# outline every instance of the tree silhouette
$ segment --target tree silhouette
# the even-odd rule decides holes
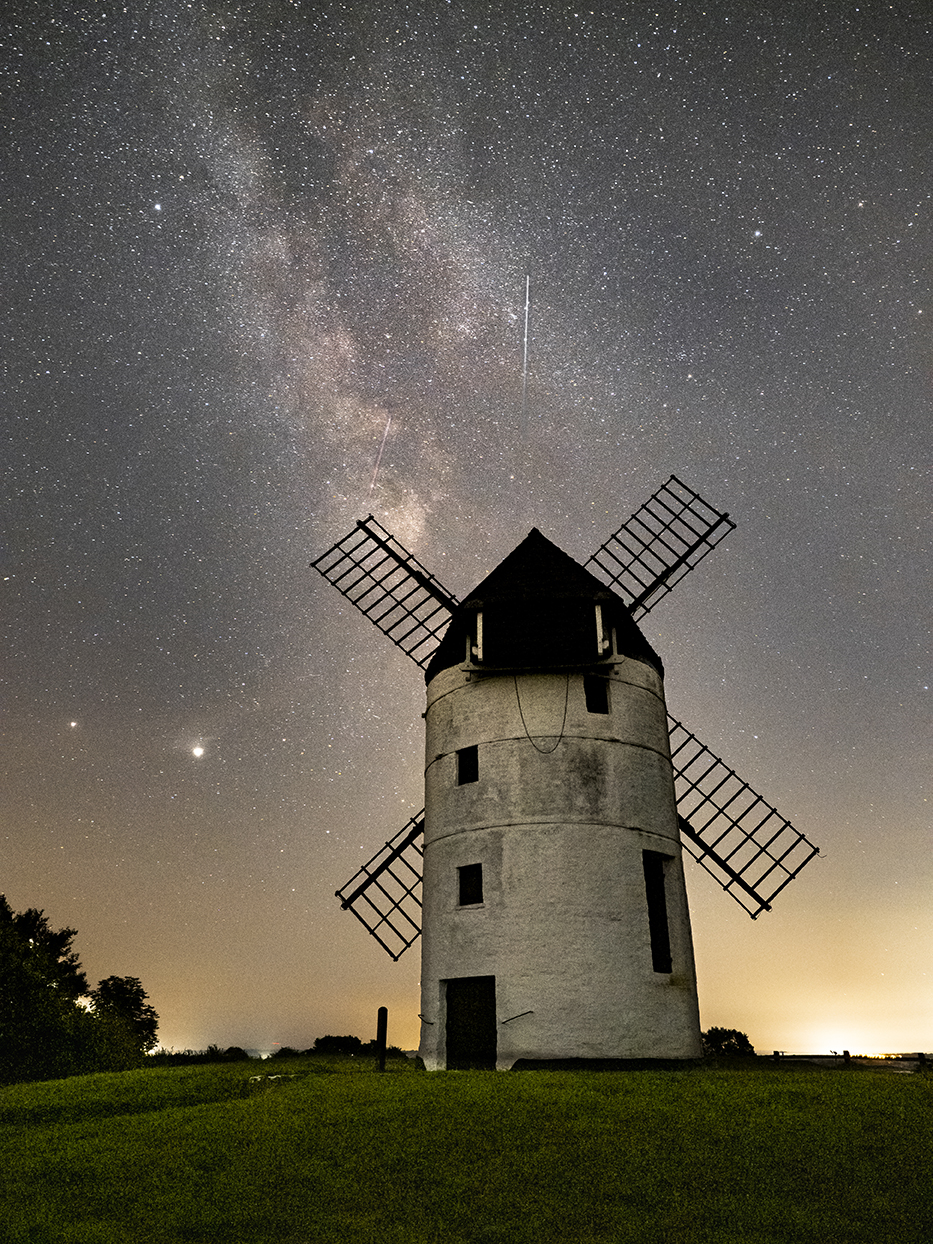
[[[75,929],[52,930],[42,910],[31,909],[16,915],[4,896],[0,895],[0,1082],[63,1076],[83,1068],[89,1037],[87,1017],[76,1002],[87,990],[87,979],[71,946]]]
[[[737,1030],[717,1027],[713,1027],[701,1034],[703,1045],[704,1053],[711,1055],[754,1055],[755,1052],[746,1034]]]
[[[90,991],[89,996],[94,1016],[119,1031],[121,1027],[130,1039],[133,1047],[141,1056],[147,1053],[157,1045],[158,1015],[147,1000],[148,996],[138,978],[111,976],[100,981],[96,989]]]
[[[0,895],[0,1083],[47,1079],[100,1070],[118,1070],[140,1065],[147,1051],[155,1045],[158,1015],[146,1002],[146,994],[137,978],[108,977],[92,992],[72,945],[75,929],[52,930],[43,911],[34,908],[15,914],[5,896]]]
[[[70,948],[77,930],[67,928],[56,931],[50,927],[44,911],[32,908],[18,914],[13,912],[5,896],[0,894],[0,927],[10,932],[17,943],[24,962],[28,962],[32,970],[63,995],[75,999],[87,993],[88,983],[77,956]]]

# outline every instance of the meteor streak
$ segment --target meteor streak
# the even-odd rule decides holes
[[[391,415],[389,415],[377,458],[369,489],[368,495],[371,496],[376,480],[391,423]]]
[[[528,367],[528,341],[530,294],[530,275],[526,275],[526,291],[524,333],[523,381],[522,402],[522,422],[523,430],[527,432],[526,419],[527,381]]]

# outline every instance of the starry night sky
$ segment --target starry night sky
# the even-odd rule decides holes
[[[760,1050],[929,1050],[933,1041],[933,844],[924,787],[929,767],[929,566],[931,497],[933,28],[928,4],[793,0],[760,11],[741,2],[492,5],[480,3],[109,3],[9,0],[2,21],[2,617],[0,886],[15,909],[43,907],[55,926],[71,925],[88,976],[138,975],[159,1015],[166,1047],[309,1045],[326,1031],[372,1037],[377,1005],[390,1006],[390,1042],[417,1044],[418,950],[394,965],[332,893],[422,806],[422,674],[307,565],[370,511],[460,596],[536,526],[581,562],[673,472],[734,518],[738,529],[645,620],[644,631],[665,661],[668,706],[823,850],[754,924],[696,865],[687,867],[704,1026],[740,1027]],[[532,289],[526,414],[522,405],[525,273]]]

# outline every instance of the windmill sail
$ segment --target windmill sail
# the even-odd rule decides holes
[[[585,564],[588,570],[608,585],[619,591],[635,619],[642,617],[660,600],[736,526],[727,514],[717,511],[674,475],[598,549]]]
[[[395,961],[416,941],[421,931],[421,895],[423,850],[419,841],[424,829],[423,812],[419,813],[339,890],[335,892],[343,909],[350,909]]]
[[[819,851],[816,847],[680,723],[669,717],[671,750],[680,826],[687,850],[754,919],[763,910],[770,910],[772,900]]]
[[[374,624],[422,668],[426,666],[457,602],[412,555],[370,515],[357,523],[350,533],[310,563]]]

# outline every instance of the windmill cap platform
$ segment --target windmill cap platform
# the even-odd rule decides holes
[[[445,669],[463,664],[469,638],[475,635],[477,613],[483,613],[483,665],[487,667],[528,668],[594,664],[602,659],[598,653],[594,605],[600,605],[603,626],[608,634],[615,629],[617,654],[651,665],[663,679],[663,663],[639,629],[621,598],[534,527],[525,539],[457,606],[441,643],[426,667],[426,682]]]

